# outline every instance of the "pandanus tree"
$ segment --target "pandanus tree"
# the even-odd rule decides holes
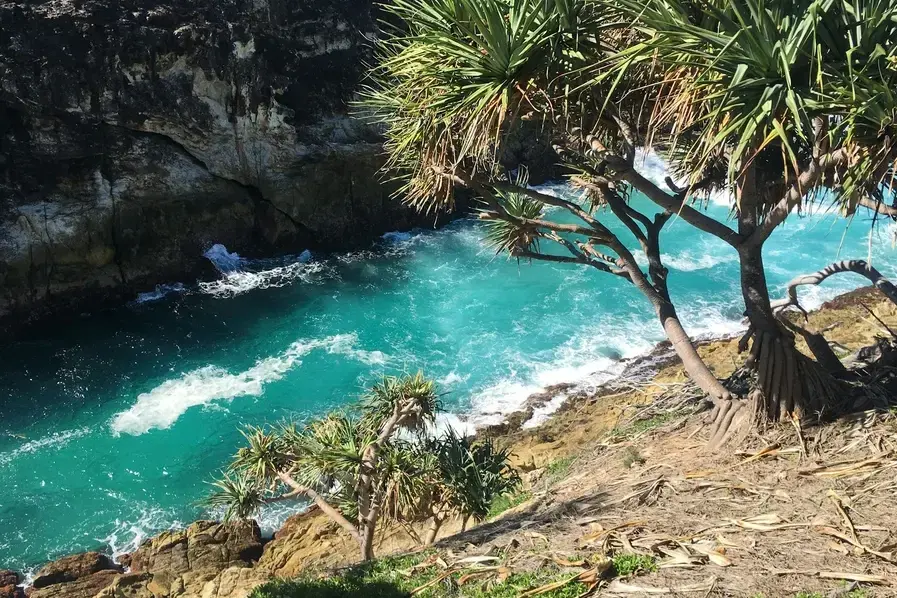
[[[618,81],[630,91],[648,95],[651,110],[641,127],[646,138],[663,150],[674,173],[685,179],[691,197],[712,190],[730,193],[733,198],[733,225],[709,221],[705,213],[693,224],[731,245],[739,256],[741,285],[749,326],[740,347],[751,350],[746,367],[753,377],[747,402],[721,403],[716,423],[722,438],[752,416],[760,423],[810,412],[836,409],[842,393],[832,375],[842,367],[823,338],[806,337],[815,361],[795,349],[794,327],[778,317],[767,284],[763,260],[763,245],[788,216],[814,202],[827,202],[851,216],[858,208],[893,215],[893,182],[897,149],[897,4],[878,0],[714,0],[699,3],[676,0],[614,0],[606,5],[619,22],[631,26],[631,33],[598,68],[597,78]],[[630,84],[638,80],[650,82],[646,87]],[[863,265],[863,273],[874,278],[874,273]]]
[[[291,499],[308,499],[358,543],[362,561],[373,559],[375,531],[383,516],[390,517],[409,510],[424,490],[414,469],[416,465],[413,448],[399,436],[400,431],[417,431],[433,421],[440,404],[434,383],[419,373],[400,377],[387,376],[371,388],[359,409],[334,412],[300,426],[289,424],[272,429],[250,428],[243,433],[247,444],[239,449],[230,467],[230,472],[215,484],[216,491],[207,501],[210,505],[225,507],[227,517],[248,517],[266,503]]]
[[[475,442],[449,430],[435,437],[432,425],[440,406],[434,383],[419,373],[400,377],[387,376],[373,386],[359,406],[335,411],[300,425],[289,423],[269,429],[251,427],[243,431],[245,445],[239,449],[223,478],[213,482],[214,491],[205,502],[208,506],[224,510],[224,519],[249,519],[265,504],[292,499],[308,499],[358,543],[360,556],[365,561],[374,557],[375,533],[381,523],[400,523],[414,533],[414,525],[429,520],[426,543],[432,543],[446,518],[453,515],[481,520],[495,497],[515,490],[520,479],[509,463],[509,451],[495,448],[491,442]]]
[[[494,500],[499,497],[514,492],[519,486],[521,481],[517,471],[509,465],[510,451],[505,448],[499,448],[490,440],[472,440],[449,428],[443,435],[423,440],[418,446],[422,454],[421,462],[426,462],[429,466],[422,468],[424,483],[428,489],[419,504],[419,513],[430,520],[423,543],[429,545],[435,541],[442,526],[449,517],[454,516],[461,518],[464,528],[470,518],[478,522],[485,519]]]
[[[519,259],[580,265],[633,284],[647,299],[692,378],[716,400],[730,395],[701,359],[681,323],[669,293],[659,234],[672,215],[684,212],[701,214],[684,202],[684,191],[670,197],[632,169],[634,186],[664,200],[659,213],[638,210],[628,198],[629,188],[605,177],[594,177],[591,168],[611,145],[620,147],[631,164],[637,148],[626,118],[637,105],[605,106],[607,83],[597,83],[589,68],[610,51],[603,34],[606,8],[588,0],[396,0],[384,6],[399,23],[379,44],[380,62],[362,93],[361,107],[384,128],[389,169],[406,182],[399,193],[419,210],[451,209],[456,187],[465,187],[482,201],[481,217],[489,221],[489,236],[496,247]],[[523,119],[541,122],[563,159],[583,172],[574,182],[589,196],[585,202],[540,192],[527,186],[525,165],[515,174],[502,167],[504,143]],[[631,238],[615,234],[611,222],[622,222]],[[639,265],[638,252],[644,253],[649,267]],[[593,131],[607,133],[606,139],[594,136]]]
[[[423,210],[451,206],[454,186],[467,187],[482,199],[494,243],[519,258],[579,264],[628,280],[647,297],[690,375],[716,403],[713,445],[725,441],[741,422],[777,420],[782,414],[821,410],[837,399],[836,384],[823,366],[795,350],[793,334],[774,313],[763,265],[762,246],[788,216],[813,201],[829,201],[850,214],[860,206],[889,214],[886,183],[894,176],[897,73],[897,9],[890,1],[774,0],[395,0],[386,7],[402,23],[380,43],[381,61],[362,103],[384,127],[390,169],[405,178],[404,196]],[[745,402],[718,382],[695,351],[671,303],[660,243],[662,227],[673,215],[730,245],[739,255],[742,292],[750,328],[741,345],[752,350],[746,367],[752,383]],[[588,201],[575,201],[536,192],[502,168],[502,143],[521,119],[540,120]],[[636,149],[642,145],[659,150],[683,185],[658,186],[636,171]],[[716,220],[700,208],[709,192],[732,192],[733,223]],[[648,260],[645,272],[632,249],[606,224],[609,218],[622,222]],[[655,215],[636,208],[629,197],[635,189],[660,208]],[[561,208],[573,223],[546,216],[546,207]]]

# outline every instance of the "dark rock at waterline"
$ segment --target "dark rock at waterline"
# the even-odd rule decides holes
[[[197,521],[184,530],[165,532],[147,541],[137,550],[131,554],[130,567],[132,573],[149,572],[177,576],[189,571],[212,570],[221,571],[229,567],[249,567],[261,557],[263,547],[260,529],[255,522],[236,521],[224,524],[211,521]]]
[[[0,598],[24,598],[24,591],[17,585],[21,582],[21,578],[16,572],[9,570],[0,570]]]
[[[131,567],[131,553],[125,553],[116,558],[119,565],[126,569]]]
[[[84,307],[130,299],[162,282],[187,281],[209,272],[202,252],[216,241],[247,257],[312,248],[337,249],[363,244],[384,231],[434,224],[432,215],[423,217],[390,198],[393,187],[382,184],[377,172],[383,161],[378,133],[349,115],[349,106],[371,53],[367,39],[375,33],[374,0],[61,0],[54,2],[0,1],[0,315],[23,314],[16,322],[51,312],[77,312]]]
[[[96,552],[87,552],[64,557],[48,564],[37,572],[32,583],[33,587],[39,589],[52,585],[75,581],[101,571],[111,571],[120,572],[121,568],[107,556]]]

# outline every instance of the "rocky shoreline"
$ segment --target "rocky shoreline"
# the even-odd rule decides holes
[[[28,588],[22,588],[23,576],[11,571],[0,571],[0,598],[243,598],[256,586],[274,577],[291,578],[310,567],[323,568],[347,564],[354,558],[354,545],[325,517],[312,508],[289,517],[271,539],[264,539],[256,522],[196,521],[185,529],[167,531],[147,540],[132,553],[119,556],[117,562],[99,552],[89,552],[65,557],[48,564],[35,573]],[[682,368],[667,343],[661,343],[650,352],[630,360],[619,376],[593,389],[582,389],[573,384],[556,385],[530,396],[520,410],[507,415],[503,424],[483,428],[479,433],[510,445],[517,454],[517,465],[523,470],[539,470],[552,460],[564,456],[611,429],[625,410],[645,399],[645,393],[633,392],[635,386],[684,381]],[[855,348],[869,344],[881,331],[865,317],[865,303],[875,300],[875,289],[868,287],[842,294],[811,313],[811,317],[831,326],[833,339]],[[699,340],[699,349],[720,377],[727,375],[737,360],[736,337]],[[523,425],[537,410],[560,395],[567,396],[563,404],[541,426],[525,429]],[[405,538],[385,537],[380,551],[408,550],[413,545]],[[893,310],[893,305],[883,301],[878,311]],[[445,525],[447,535],[456,531],[452,525]]]
[[[293,577],[311,563],[329,564],[330,548],[339,555],[343,552],[338,530],[315,507],[292,515],[270,539],[263,538],[257,522],[219,522],[200,520],[181,530],[166,531],[146,540],[134,552],[121,555],[115,560],[100,552],[87,552],[64,557],[46,565],[35,572],[27,587],[19,586],[25,579],[14,571],[0,571],[0,598],[116,598],[122,596],[137,598],[245,598],[255,586],[273,577]],[[506,415],[503,424],[484,427],[477,433],[489,438],[506,438],[519,431],[536,411],[561,395],[566,397],[560,411],[579,401],[612,393],[618,381],[646,380],[677,359],[667,343],[661,343],[650,352],[628,360],[619,377],[600,385],[598,389],[584,389],[572,383],[554,385],[530,396],[518,411]]]

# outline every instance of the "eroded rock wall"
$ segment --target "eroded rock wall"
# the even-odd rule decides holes
[[[382,157],[375,133],[347,114],[369,56],[368,38],[377,34],[371,0],[0,0],[0,317],[15,313],[32,315],[96,304],[98,299],[120,300],[161,282],[194,278],[205,266],[200,253],[215,241],[248,256],[313,247],[335,249],[366,243],[377,233],[418,224],[418,216],[389,198],[391,191],[376,175]]]

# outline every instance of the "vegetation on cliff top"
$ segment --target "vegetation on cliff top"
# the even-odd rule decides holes
[[[423,543],[432,545],[444,521],[451,516],[479,521],[487,517],[494,499],[515,490],[520,481],[516,471],[508,465],[509,451],[496,448],[491,441],[474,441],[449,430],[436,437],[429,431],[441,406],[434,383],[419,373],[399,377],[387,376],[372,387],[358,406],[332,412],[299,425],[291,423],[268,429],[249,427],[243,432],[247,445],[239,449],[228,471],[214,484],[215,492],[207,499],[208,506],[225,508],[225,518],[249,518],[265,503],[307,497],[359,544],[361,560],[373,559],[376,528],[382,519],[403,524],[413,533],[413,522],[430,521]]]
[[[379,41],[380,63],[361,103],[386,130],[389,170],[404,178],[406,199],[423,210],[451,207],[455,187],[465,187],[479,197],[496,248],[520,259],[582,265],[629,281],[645,295],[693,380],[715,401],[713,447],[725,443],[749,425],[842,410],[865,390],[844,381],[849,378],[820,331],[808,330],[781,312],[798,305],[796,295],[782,302],[771,301],[762,257],[764,243],[791,214],[814,202],[834,203],[849,217],[860,207],[877,215],[897,215],[892,205],[897,151],[897,5],[879,0],[752,0],[697,2],[686,0],[396,0],[385,7],[401,24]],[[662,227],[674,216],[731,246],[740,264],[740,285],[750,326],[739,347],[751,355],[733,379],[723,385],[702,360],[681,324],[671,297],[661,242]],[[569,182],[583,192],[583,202],[539,192],[526,186],[525,164],[511,174],[503,163],[503,145],[519,119],[538,121],[572,174]],[[659,150],[681,184],[668,177],[665,188],[639,174],[634,165],[639,148]],[[711,194],[731,198],[734,225],[715,219],[701,209]],[[857,272],[875,281],[881,278],[866,262],[843,262],[809,279],[813,285],[832,273]],[[629,200],[636,190],[653,204],[653,212]],[[813,357],[797,351],[797,338],[805,339]],[[609,222],[620,223],[629,234],[614,233]]]

